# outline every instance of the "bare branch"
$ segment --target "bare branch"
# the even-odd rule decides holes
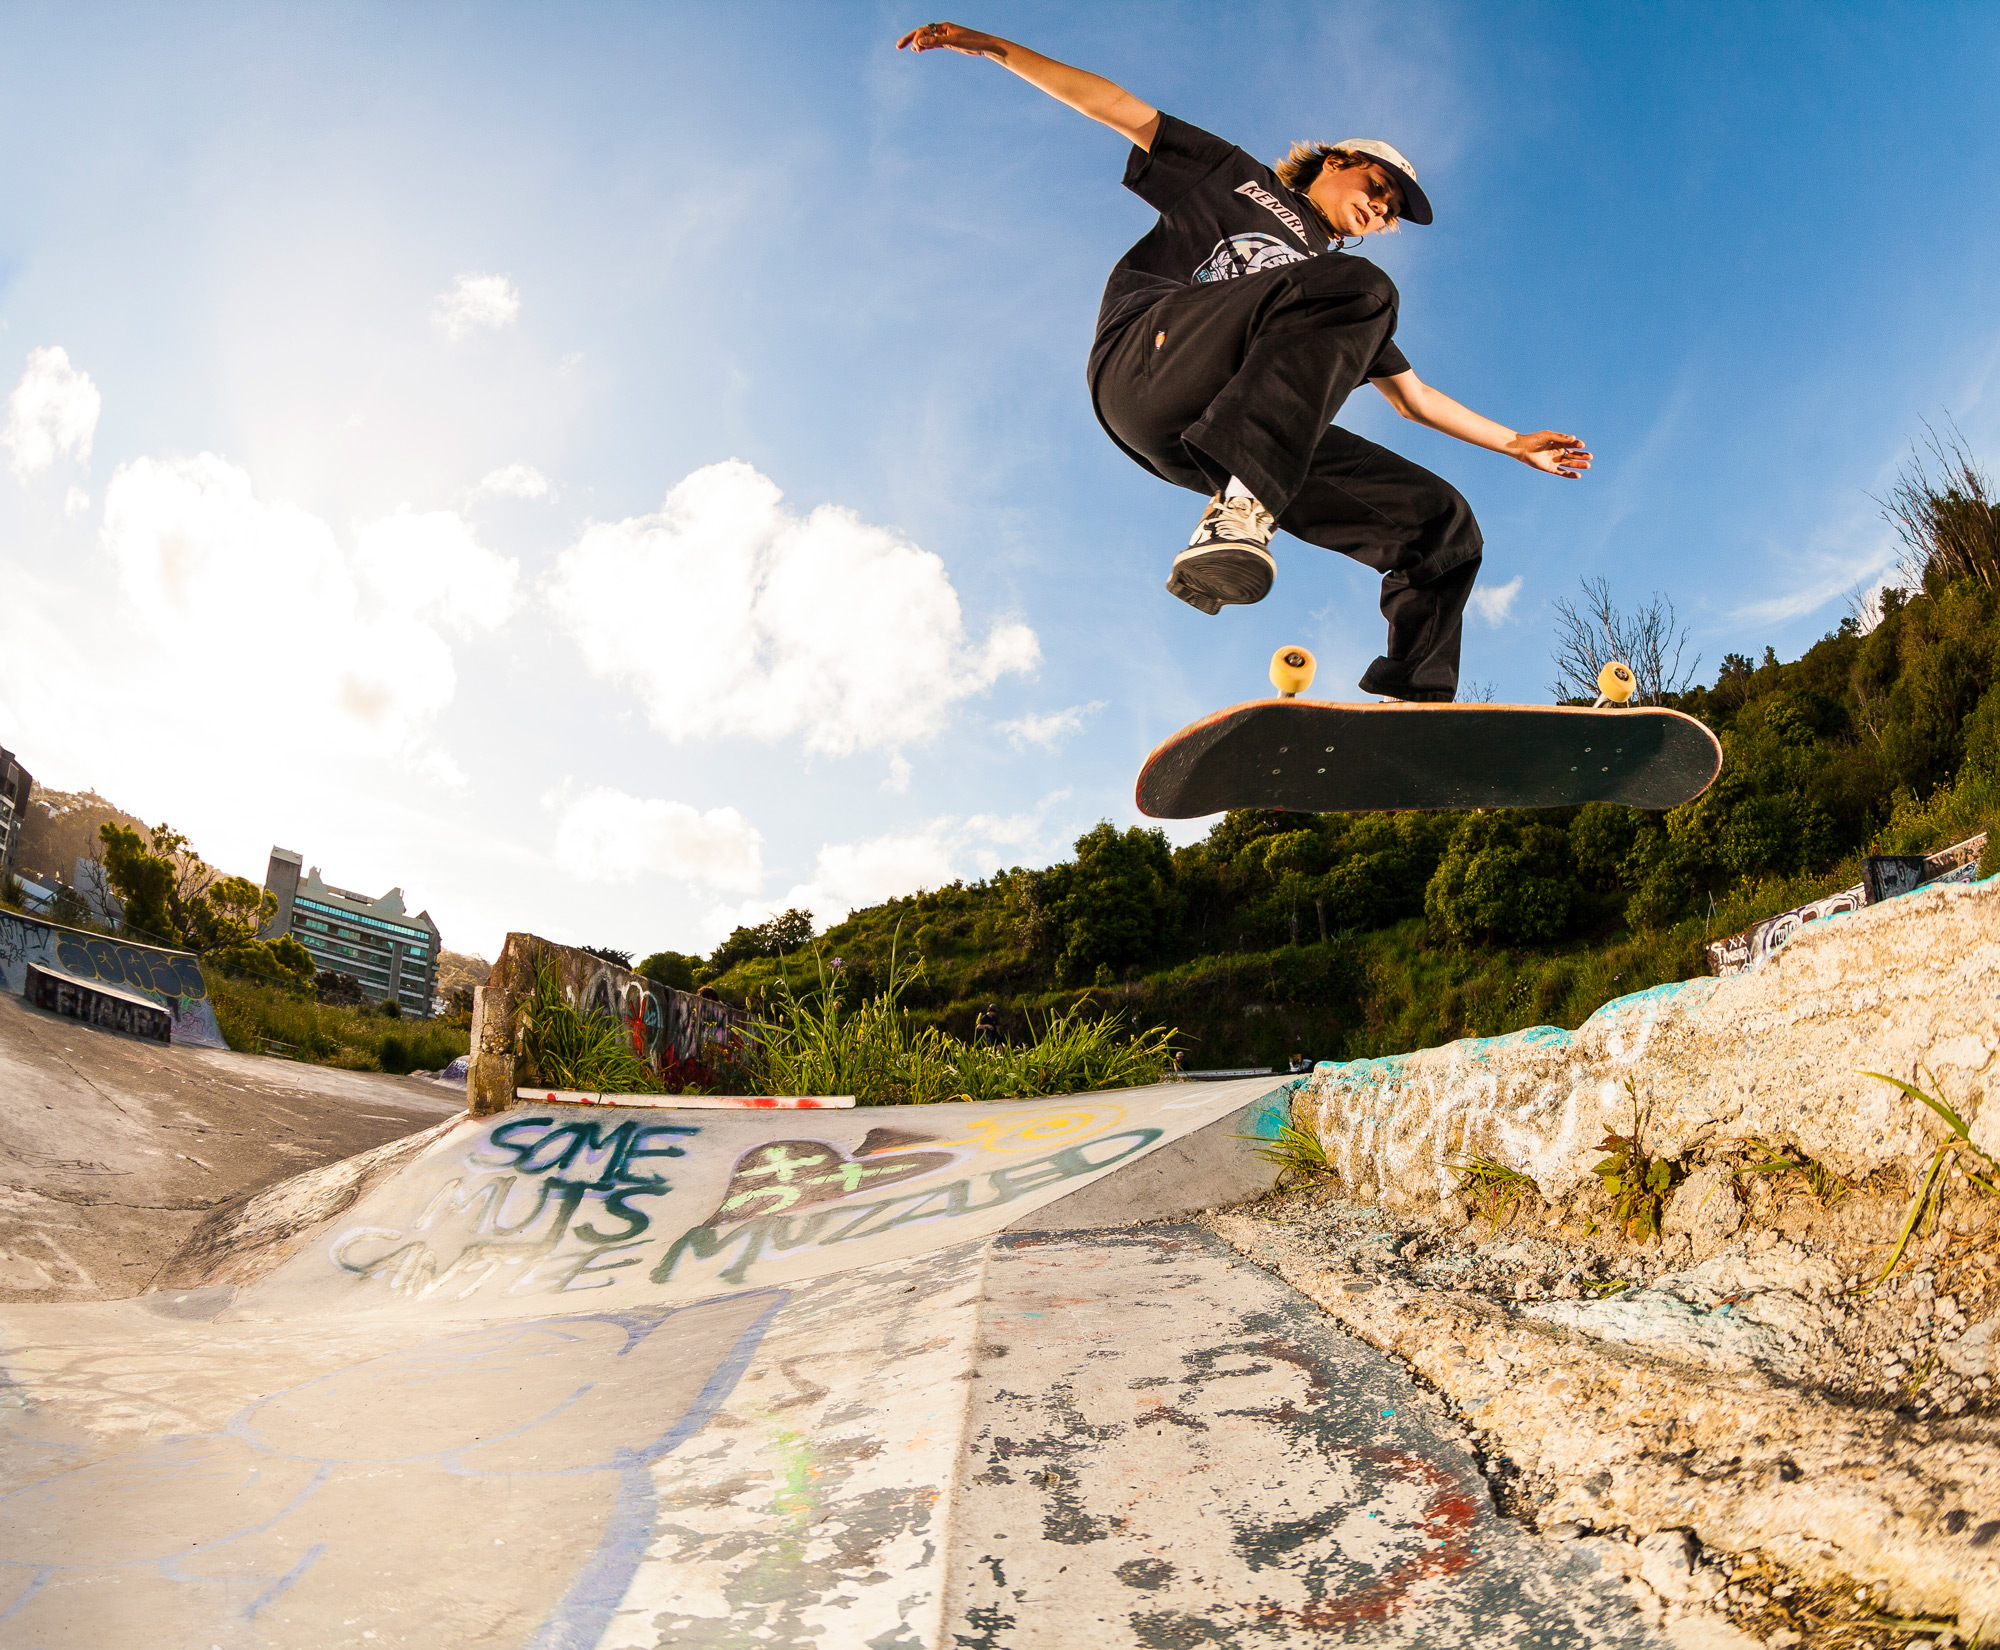
[[[1993,484],[1980,467],[1954,423],[1943,436],[1927,422],[1922,447],[1913,447],[1911,460],[1884,498],[1875,499],[1905,549],[1898,575],[1903,583],[1917,589],[1972,579],[1991,588],[2000,581],[2000,513],[1996,513]]]
[[[1553,657],[1558,676],[1551,689],[1558,700],[1593,699],[1598,695],[1597,673],[1612,659],[1622,659],[1635,672],[1637,702],[1658,703],[1664,695],[1686,693],[1700,666],[1700,655],[1682,665],[1689,632],[1679,624],[1671,599],[1658,592],[1630,614],[1621,613],[1613,601],[1607,579],[1582,580],[1582,598],[1576,604],[1560,598],[1554,603],[1557,619],[1556,650]]]

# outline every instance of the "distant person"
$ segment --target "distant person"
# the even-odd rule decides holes
[[[1114,83],[995,36],[938,21],[906,33],[898,47],[987,57],[1133,143],[1123,182],[1161,217],[1116,266],[1105,289],[1086,375],[1098,420],[1121,449],[1149,472],[1209,499],[1186,549],[1175,557],[1165,588],[1205,614],[1263,599],[1276,577],[1270,543],[1277,527],[1380,572],[1387,642],[1358,685],[1387,699],[1451,702],[1457,691],[1463,613],[1481,562],[1483,538],[1467,501],[1441,477],[1330,422],[1353,390],[1370,381],[1404,418],[1571,480],[1592,462],[1579,438],[1549,430],[1521,434],[1470,410],[1420,380],[1395,344],[1398,289],[1377,265],[1345,252],[1350,240],[1432,221],[1432,207],[1405,155],[1379,138],[1297,143],[1275,166],[1143,102]]]
[[[721,995],[712,985],[704,984],[697,988],[695,994],[698,998],[719,1003],[723,1002]]]
[[[974,1030],[974,1044],[992,1044],[998,1042],[1000,1029],[997,1005],[989,1003],[976,1019]]]

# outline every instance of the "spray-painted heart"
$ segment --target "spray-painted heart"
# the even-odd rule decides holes
[[[870,1147],[894,1146],[914,1137],[897,1134],[878,1143],[877,1138],[893,1131],[875,1130],[852,1157],[836,1144],[800,1139],[769,1142],[744,1153],[737,1162],[720,1205],[707,1224],[714,1226],[798,1209],[860,1193],[876,1191],[950,1165],[957,1155],[948,1151],[899,1152],[892,1156],[870,1154]]]

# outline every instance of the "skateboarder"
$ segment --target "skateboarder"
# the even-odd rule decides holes
[[[1276,527],[1380,571],[1388,644],[1360,679],[1363,691],[1396,700],[1449,701],[1456,697],[1463,612],[1480,564],[1483,539],[1469,506],[1455,488],[1423,468],[1330,422],[1354,388],[1370,381],[1403,417],[1571,480],[1592,462],[1579,438],[1549,430],[1521,434],[1468,409],[1419,379],[1394,342],[1399,294],[1382,269],[1344,250],[1350,242],[1434,216],[1413,165],[1386,141],[1301,142],[1272,167],[1226,141],[1153,108],[1112,82],[991,35],[939,21],[906,33],[898,47],[987,57],[1133,143],[1123,182],[1161,214],[1158,223],[1116,265],[1105,291],[1087,371],[1095,413],[1118,446],[1150,472],[1209,497],[1187,549],[1176,556],[1166,589],[1206,613],[1263,599],[1276,575],[1270,543]]]

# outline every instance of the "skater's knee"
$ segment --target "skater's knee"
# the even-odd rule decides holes
[[[1399,301],[1398,289],[1387,273],[1367,259],[1351,255],[1314,257],[1288,269],[1307,291],[1319,296],[1371,300],[1381,308],[1394,309]]]

